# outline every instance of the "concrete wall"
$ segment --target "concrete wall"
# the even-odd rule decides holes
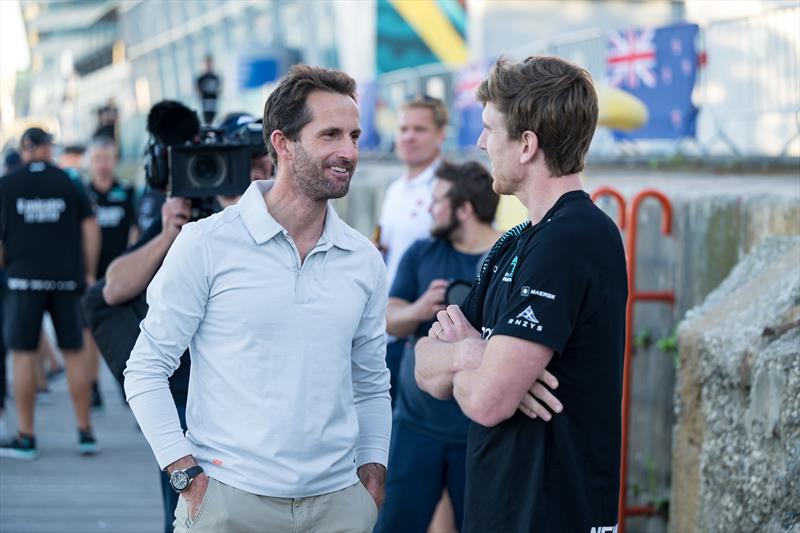
[[[767,238],[734,269],[725,281],[700,305],[689,312],[679,328],[680,361],[681,365],[676,393],[678,419],[675,428],[673,472],[672,532],[688,531],[718,532],[737,531],[800,532],[800,326],[800,236]]]

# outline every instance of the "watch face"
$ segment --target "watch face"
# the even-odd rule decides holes
[[[176,471],[171,475],[170,482],[172,486],[175,490],[180,491],[186,489],[189,483],[189,478],[187,474],[183,471]]]

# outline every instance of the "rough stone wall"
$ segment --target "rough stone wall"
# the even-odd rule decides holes
[[[719,532],[739,531],[800,532],[800,325],[800,237],[769,237],[736,266],[725,281],[699,306],[688,313],[678,332],[680,363],[676,393],[676,417],[673,455],[671,530],[679,533],[696,531]]]

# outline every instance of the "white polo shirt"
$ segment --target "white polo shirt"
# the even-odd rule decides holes
[[[184,226],[147,291],[149,310],[125,371],[125,387],[128,400],[161,468],[190,453],[212,478],[250,493],[278,497],[305,497],[339,490],[357,482],[356,467],[369,462],[387,463],[391,421],[388,371],[385,364],[386,273],[381,257],[369,240],[342,222],[329,204],[322,237],[301,265],[299,253],[287,231],[270,216],[263,195],[275,181],[255,181],[238,203],[215,215]],[[167,382],[187,345],[192,356],[187,409],[188,432],[184,438]]]
[[[435,177],[434,172],[441,162],[437,159],[419,175],[410,180],[403,176],[391,183],[386,192],[379,221],[381,228],[381,245],[387,249],[385,257],[388,274],[388,286],[390,289],[403,254],[416,240],[429,237],[432,224],[432,218],[429,211],[432,200],[432,190]]]

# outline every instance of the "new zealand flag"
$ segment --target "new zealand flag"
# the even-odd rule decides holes
[[[695,136],[697,109],[692,102],[691,97],[695,82],[698,61],[694,43],[698,32],[698,26],[693,24],[682,24],[655,29],[629,30],[610,33],[607,63],[607,74],[611,84],[634,95],[646,105],[649,111],[649,121],[640,129],[629,132],[613,131],[616,139],[674,139]]]

